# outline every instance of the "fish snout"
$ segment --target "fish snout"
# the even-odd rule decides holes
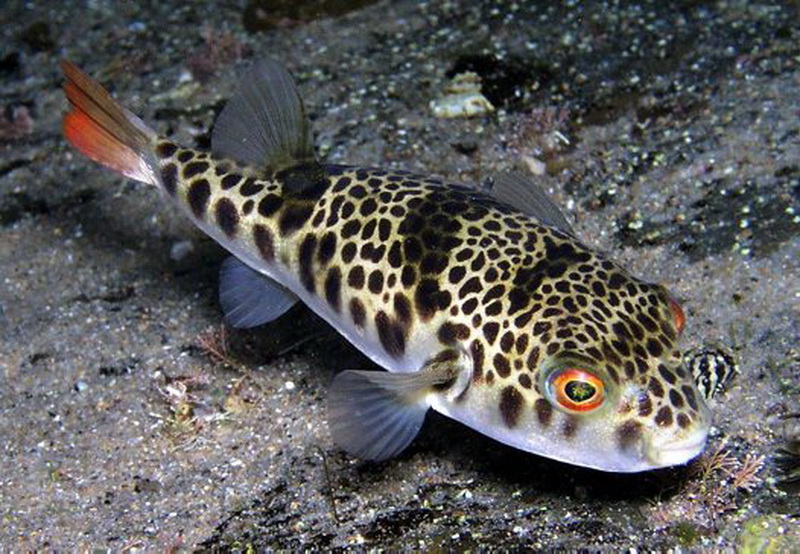
[[[618,399],[618,411],[626,422],[616,432],[621,439],[630,438],[626,441],[631,452],[636,452],[641,464],[651,469],[683,464],[698,456],[705,447],[711,425],[711,413],[703,399],[697,394],[694,404],[682,406],[683,410],[679,412],[673,406],[671,411],[666,405],[654,406],[649,391],[641,387],[629,386]],[[648,416],[641,414],[637,421],[639,426],[638,441],[633,440],[634,434],[626,435],[629,423],[632,430],[635,426],[628,420],[632,405],[645,410]],[[668,413],[670,417],[658,417],[663,412]]]
[[[706,444],[710,426],[703,425],[692,429],[682,430],[674,433],[657,435],[647,441],[645,452],[647,459],[656,467],[663,467],[684,464],[696,457],[702,452]]]

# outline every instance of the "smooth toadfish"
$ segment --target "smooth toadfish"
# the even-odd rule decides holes
[[[239,328],[266,324],[301,300],[386,371],[347,371],[336,376],[329,397],[329,425],[335,442],[357,456],[378,461],[396,455],[414,439],[430,407],[510,446],[569,463],[614,472],[633,472],[687,462],[703,449],[710,424],[709,412],[676,346],[685,315],[663,286],[640,281],[578,240],[563,215],[536,185],[517,173],[498,177],[488,194],[467,186],[403,172],[321,164],[315,157],[310,123],[291,76],[274,61],[257,62],[220,115],[213,131],[211,154],[184,147],[158,135],[73,64],[64,61],[65,91],[73,109],[64,118],[65,137],[83,154],[125,176],[160,188],[197,226],[233,254],[221,269],[220,300],[228,323]]]

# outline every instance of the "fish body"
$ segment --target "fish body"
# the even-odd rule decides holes
[[[707,407],[682,363],[677,343],[684,321],[683,312],[664,287],[637,280],[612,261],[578,241],[564,217],[534,185],[519,175],[501,176],[490,195],[464,185],[398,171],[321,164],[315,159],[308,119],[290,75],[275,62],[259,62],[220,115],[212,137],[212,153],[194,151],[156,134],[72,64],[63,63],[72,110],[65,118],[65,135],[81,152],[121,173],[160,188],[195,224],[233,254],[221,270],[220,299],[229,324],[248,328],[276,319],[299,298],[387,372],[345,370],[337,376],[330,393],[329,415],[332,438],[349,452],[377,461],[398,454],[413,440],[430,407],[506,444],[566,462],[608,471],[633,472],[686,462],[702,450],[711,420]]]

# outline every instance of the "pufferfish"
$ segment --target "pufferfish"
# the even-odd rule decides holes
[[[86,156],[130,178],[157,187],[202,230],[233,255],[222,264],[219,297],[228,324],[242,329],[277,319],[299,299],[386,371],[345,370],[336,376],[328,396],[328,420],[333,441],[353,455],[370,460],[385,460],[403,451],[416,436],[430,408],[510,446],[567,463],[613,472],[636,472],[688,462],[704,448],[710,424],[709,412],[676,348],[686,317],[665,287],[636,279],[615,263],[582,243],[554,203],[528,178],[516,173],[497,176],[490,191],[407,172],[323,164],[315,156],[310,122],[292,77],[280,64],[269,60],[256,63],[220,114],[213,130],[211,153],[187,148],[159,135],[71,62],[62,62],[71,109],[62,123],[68,141]]]

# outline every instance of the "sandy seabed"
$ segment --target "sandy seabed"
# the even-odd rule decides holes
[[[266,2],[137,6],[93,1],[77,9],[64,2],[9,2],[2,6],[0,165],[0,545],[5,548],[247,547],[530,548],[654,549],[796,544],[800,501],[777,462],[789,414],[800,411],[800,68],[796,2],[553,3],[382,1],[330,16],[278,12]],[[156,191],[106,172],[68,148],[58,129],[65,108],[57,60],[65,56],[90,72],[159,131],[189,145],[208,147],[210,129],[243,66],[265,54],[282,61],[293,71],[315,127],[320,155],[329,162],[405,169],[477,184],[498,170],[527,166],[543,170],[542,183],[574,219],[579,234],[645,279],[666,283],[687,309],[686,349],[719,344],[737,354],[741,374],[714,403],[715,426],[705,457],[686,467],[633,475],[616,475],[575,468],[505,447],[441,416],[429,416],[421,435],[400,458],[379,465],[355,461],[333,446],[325,424],[326,387],[338,370],[372,365],[304,307],[258,330],[224,330],[216,298],[217,268],[225,253],[169,207]],[[443,94],[451,77],[470,69],[481,77],[483,94],[499,111],[477,118],[437,119],[428,104]]]

